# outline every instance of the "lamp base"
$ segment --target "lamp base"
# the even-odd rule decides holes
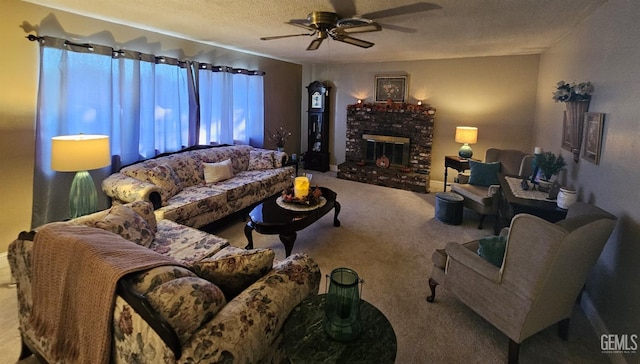
[[[465,143],[459,150],[458,153],[459,157],[466,159],[471,158],[473,154],[471,147],[467,144],[469,143]]]
[[[75,174],[69,194],[70,208],[70,217],[75,218],[89,214],[97,211],[97,194],[93,180],[88,171],[79,171]]]

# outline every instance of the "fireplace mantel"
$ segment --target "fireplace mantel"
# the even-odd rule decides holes
[[[382,103],[378,104],[356,104],[347,106],[347,130],[345,155],[346,161],[338,166],[338,177],[350,180],[425,193],[429,192],[429,175],[431,164],[431,151],[433,140],[433,132],[435,109],[427,105],[420,105],[397,103]],[[363,135],[380,135],[392,137],[409,138],[410,149],[408,162],[407,166],[393,166],[386,168],[377,167],[374,162],[365,160],[366,145],[363,141]]]

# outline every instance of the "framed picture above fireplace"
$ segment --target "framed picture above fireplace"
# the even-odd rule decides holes
[[[394,102],[405,102],[408,89],[408,75],[404,74],[397,75],[376,75],[375,78],[374,92],[375,102],[386,102],[390,100]]]

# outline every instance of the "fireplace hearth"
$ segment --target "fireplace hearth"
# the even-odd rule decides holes
[[[395,104],[391,106],[384,104],[356,104],[347,106],[346,161],[338,166],[338,177],[344,179],[425,193],[429,192],[429,175],[431,164],[431,149],[433,141],[433,130],[435,109],[425,105]],[[382,156],[388,158],[391,165],[387,168],[377,167],[376,160]]]

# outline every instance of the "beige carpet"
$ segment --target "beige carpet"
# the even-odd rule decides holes
[[[340,227],[333,227],[333,213],[329,214],[298,234],[293,252],[306,252],[320,264],[323,276],[320,292],[325,293],[326,275],[337,266],[353,268],[364,279],[363,298],[374,305],[385,314],[394,328],[398,344],[396,363],[506,363],[508,338],[461,303],[445,290],[439,287],[435,302],[431,304],[424,299],[429,293],[427,281],[431,270],[430,256],[433,250],[442,247],[449,241],[463,242],[491,234],[493,220],[488,217],[484,231],[476,229],[478,219],[472,211],[465,211],[463,224],[458,226],[447,225],[434,220],[434,205],[435,193],[422,194],[337,179],[330,173],[313,172],[312,183],[328,187],[335,191],[342,206]],[[520,362],[525,363],[610,363],[608,356],[600,354],[600,343],[579,306],[575,308],[567,342],[557,337],[555,325],[528,339],[521,345]],[[0,363],[14,363],[19,351],[19,340],[15,307],[15,291],[2,285],[0,289],[0,301],[2,309],[2,328],[11,328],[0,333]],[[225,226],[214,228],[215,233],[229,240],[235,246],[244,247],[246,240],[243,230],[244,222],[232,218]],[[272,248],[276,253],[276,259],[284,259],[284,249],[277,236],[254,234],[254,247],[259,248]],[[0,283],[8,282],[8,276],[2,273]]]

